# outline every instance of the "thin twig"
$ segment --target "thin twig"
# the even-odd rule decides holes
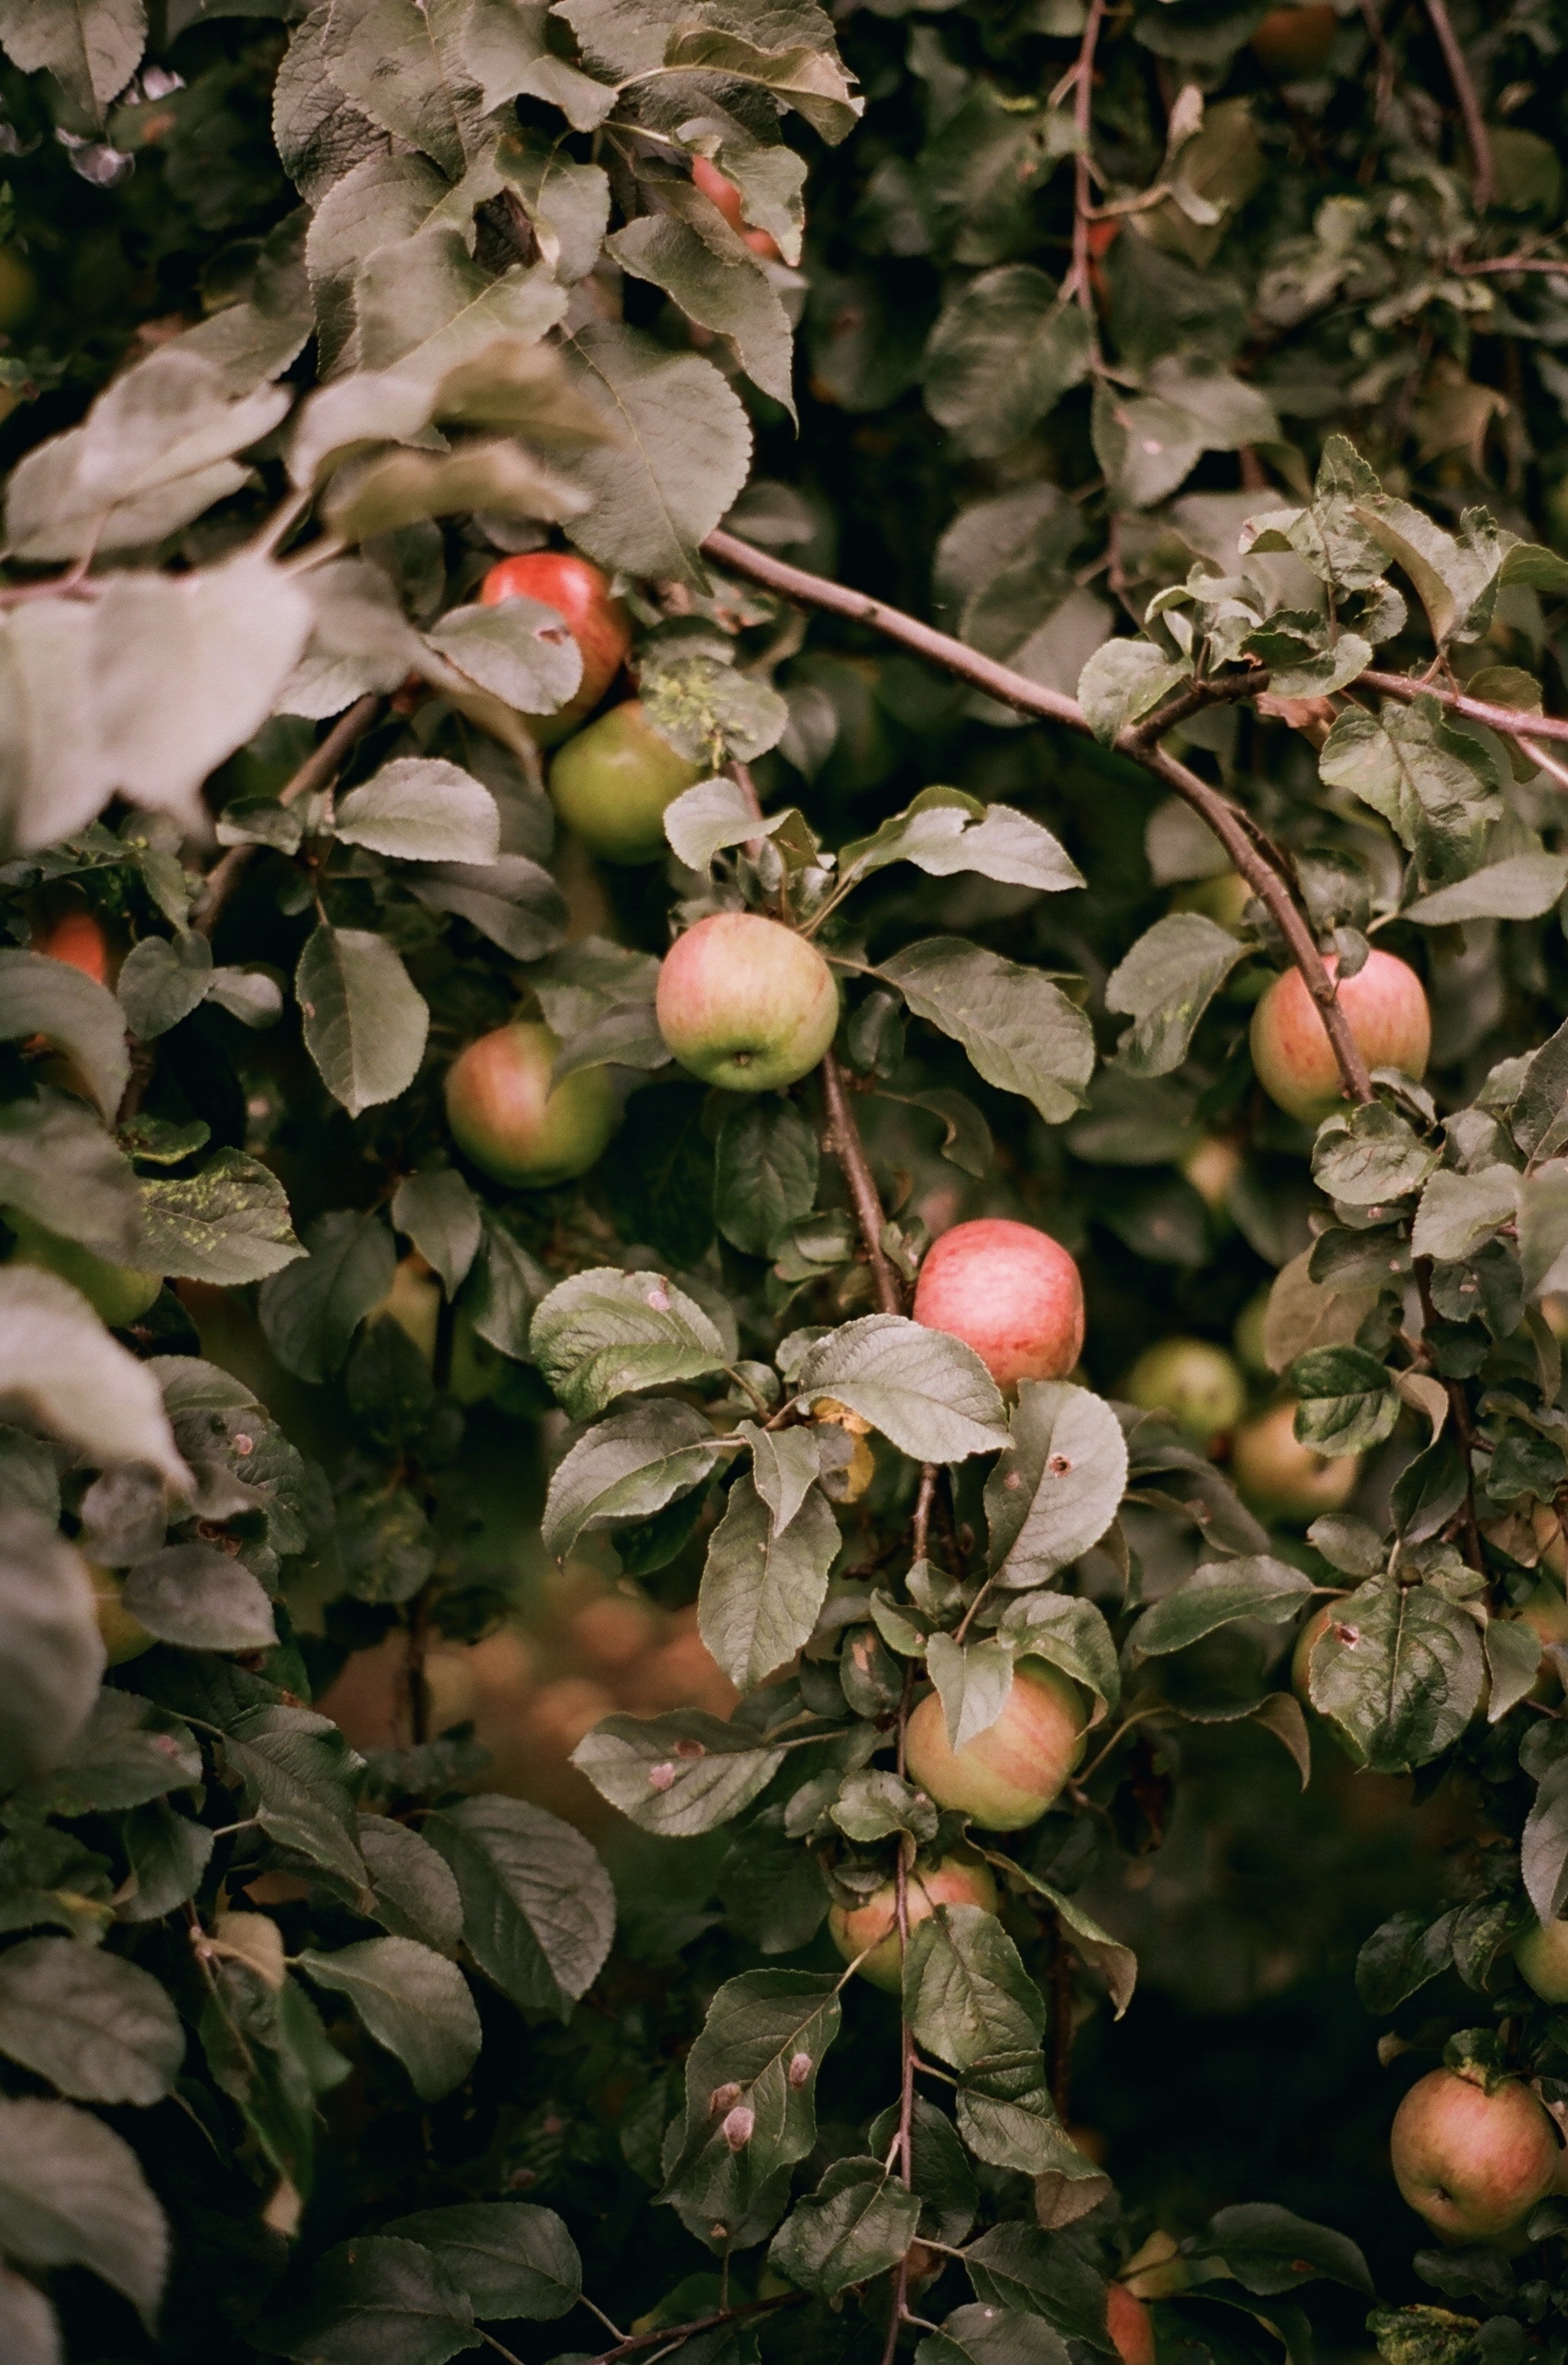
[[[929,1463],[923,1465],[912,1531],[913,1560],[918,1562],[928,1558],[930,1523],[938,1474],[936,1464]]]
[[[879,1310],[895,1316],[902,1312],[902,1293],[882,1243],[883,1211],[837,1061],[831,1050],[824,1055],[821,1068],[823,1092],[834,1149],[847,1182],[876,1288]]]
[[[618,2365],[618,2359],[643,2350],[689,2339],[699,2333],[725,2324],[802,2303],[807,2294],[796,2292],[718,2310],[678,2326],[664,2326],[646,2333],[628,2336],[616,2346],[587,2360],[587,2365]]]
[[[1528,272],[1559,275],[1568,274],[1568,259],[1513,257],[1487,259],[1452,263],[1450,267],[1457,275],[1501,275],[1512,273]]]
[[[1117,736],[1116,749],[1159,779],[1194,810],[1225,846],[1234,866],[1268,908],[1324,1018],[1348,1098],[1365,1103],[1373,1097],[1368,1070],[1339,1012],[1333,987],[1305,920],[1284,881],[1282,859],[1265,860],[1254,842],[1255,824],[1222,794],[1157,746],[1159,734],[1196,708],[1235,696],[1254,695],[1267,685],[1268,675],[1260,671],[1185,697]],[[870,627],[1021,712],[1089,735],[1092,729],[1079,702],[1043,686],[880,600],[790,566],[722,531],[709,535],[702,549],[715,563],[789,597]],[[1539,733],[1539,723],[1531,717],[1527,727]]]
[[[1095,338],[1095,315],[1089,248],[1090,217],[1092,201],[1091,151],[1093,62],[1103,11],[1103,0],[1091,0],[1080,50],[1074,98],[1074,118],[1077,141],[1071,272],[1063,297],[1073,297],[1089,317],[1092,339]]]
[[[1485,212],[1495,196],[1495,172],[1490,138],[1469,67],[1448,15],[1445,0],[1425,0],[1428,14],[1445,61],[1463,120],[1473,162],[1473,199],[1477,212]]]
[[[286,805],[326,787],[341,768],[350,752],[375,720],[383,702],[378,694],[367,693],[347,709],[280,792],[279,803]],[[230,848],[207,876],[202,910],[193,924],[196,932],[210,939],[223,910],[260,847],[252,843]]]

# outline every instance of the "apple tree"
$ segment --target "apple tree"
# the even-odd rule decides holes
[[[1561,5],[1125,0],[0,0],[0,2350],[9,2365],[683,2359],[687,2365],[1307,2364],[1314,2332],[1397,2365],[1506,2365],[1568,2343],[1568,664]],[[687,1620],[689,1682],[577,1718],[568,1768],[474,1707],[473,1668],[577,1570],[644,1624]],[[1337,2151],[1291,2148],[1303,2109],[1334,2121]]]

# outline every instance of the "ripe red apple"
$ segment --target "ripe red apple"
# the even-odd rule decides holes
[[[711,913],[678,938],[662,964],[656,996],[657,1021],[664,1041],[680,1063],[701,1081],[734,1091],[757,1093],[786,1086],[816,1066],[831,1045],[838,1019],[838,992],[828,963],[806,938],[774,920],[749,912]]]
[[[914,1320],[960,1339],[978,1353],[1000,1388],[1011,1390],[1022,1380],[1063,1378],[1077,1364],[1084,1340],[1084,1307],[1081,1279],[1074,1260],[1050,1236],[1028,1225],[1003,1218],[980,1218],[953,1227],[935,1243],[921,1266],[912,1311]]]
[[[588,561],[571,554],[541,550],[508,558],[488,570],[478,593],[479,604],[495,605],[512,598],[523,597],[554,607],[563,616],[582,655],[583,667],[579,687],[566,705],[551,715],[526,717],[535,738],[547,746],[567,736],[599,703],[626,659],[632,642],[632,620],[622,601],[611,596],[609,577]]]
[[[1113,2281],[1107,2289],[1107,2326],[1111,2339],[1124,2365],[1155,2365],[1156,2351],[1153,2323],[1146,2303],[1119,2282]]]
[[[1509,2079],[1488,2094],[1473,2079],[1444,2068],[1421,2078],[1400,2102],[1391,2131],[1391,2164],[1403,2198],[1446,2240],[1468,2244],[1512,2234],[1553,2185],[1562,2156],[1562,2145],[1548,2113],[1527,2086]]]
[[[1513,1953],[1519,1974],[1539,1997],[1554,2004],[1568,2001],[1568,1922],[1555,1919],[1546,1926],[1536,1922],[1514,1943]]]
[[[984,1830],[1019,1830],[1036,1821],[1053,1803],[1081,1754],[1085,1721],[1078,1692],[1065,1677],[1041,1660],[1023,1659],[1016,1664],[1006,1706],[997,1722],[954,1752],[949,1743],[941,1699],[932,1691],[916,1706],[907,1729],[906,1762],[910,1777],[938,1806],[967,1814]]]
[[[1192,1338],[1172,1338],[1159,1341],[1139,1356],[1126,1383],[1126,1399],[1141,1409],[1168,1411],[1181,1432],[1200,1450],[1207,1451],[1216,1439],[1235,1428],[1246,1407],[1246,1384],[1231,1355],[1207,1341]]]
[[[706,776],[704,768],[685,757],[653,728],[639,700],[622,702],[571,738],[554,757],[549,771],[548,789],[560,818],[595,855],[616,863],[633,865],[654,861],[667,851],[663,824],[666,809],[677,796]]]
[[[1323,1020],[1299,972],[1294,967],[1274,980],[1255,1008],[1250,1029],[1251,1058],[1260,1084],[1281,1108],[1314,1126],[1342,1104],[1341,1082]],[[1362,968],[1338,986],[1338,999],[1351,1034],[1370,1068],[1392,1066],[1418,1080],[1424,1075],[1430,1048],[1430,1017],[1425,992],[1415,971],[1395,957],[1373,949]],[[1337,958],[1330,954],[1324,962],[1331,978],[1337,975]]]
[[[131,1325],[149,1310],[163,1286],[162,1274],[113,1263],[77,1243],[51,1231],[17,1208],[4,1208],[0,1213],[17,1239],[11,1261],[54,1272],[76,1288],[111,1328]]]
[[[81,909],[67,912],[49,928],[41,940],[36,940],[33,948],[41,955],[76,968],[101,985],[109,986],[111,980],[110,950],[102,925],[93,913]]]
[[[692,179],[698,189],[712,202],[732,228],[741,235],[745,242],[761,259],[778,261],[782,259],[776,241],[765,230],[748,228],[744,221],[742,195],[737,186],[707,158],[698,155],[692,159]]]
[[[895,1885],[890,1880],[860,1906],[851,1909],[834,1904],[828,1916],[831,1938],[846,1961],[852,1961],[869,1946],[872,1950],[859,1966],[860,1976],[890,1992],[898,1992],[902,1983],[902,1960],[897,1929]],[[972,1905],[994,1913],[998,1895],[991,1874],[983,1864],[948,1856],[933,1869],[912,1870],[906,1885],[906,1921],[911,1931],[942,1904]]]
[[[1338,12],[1328,0],[1305,0],[1305,5],[1279,6],[1269,11],[1251,38],[1249,47],[1266,70],[1285,82],[1319,74],[1327,62],[1338,28]]]
[[[1246,1503],[1260,1516],[1304,1523],[1323,1513],[1343,1508],[1355,1491],[1361,1466],[1360,1456],[1325,1457],[1294,1438],[1294,1400],[1288,1399],[1237,1429],[1231,1442],[1230,1473]]]
[[[609,1076],[601,1067],[577,1070],[552,1088],[551,1070],[561,1043],[544,1024],[518,1020],[471,1043],[448,1070],[445,1086],[446,1115],[454,1139],[474,1163],[493,1179],[511,1186],[547,1187],[580,1175],[595,1163],[615,1129],[616,1115]]]

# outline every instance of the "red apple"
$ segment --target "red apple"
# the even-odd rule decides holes
[[[547,783],[559,817],[597,857],[625,865],[653,862],[667,851],[663,824],[666,809],[674,799],[706,775],[705,768],[684,757],[653,728],[639,700],[618,704],[571,738],[554,758]]]
[[[1153,2322],[1147,2304],[1119,2282],[1112,2281],[1107,2289],[1107,2327],[1113,2344],[1125,2365],[1155,2365],[1156,2352]]]
[[[1019,1830],[1038,1821],[1056,1799],[1081,1753],[1085,1719],[1077,1691],[1068,1680],[1042,1660],[1022,1659],[1017,1663],[1006,1706],[997,1722],[954,1752],[949,1744],[942,1702],[934,1691],[918,1703],[907,1725],[906,1760],[909,1775],[937,1806],[967,1814],[984,1830]]]
[[[868,1946],[872,1950],[859,1965],[860,1975],[875,1985],[896,1994],[902,1986],[902,1958],[896,1922],[896,1889],[890,1880],[857,1908],[834,1905],[828,1915],[831,1938],[845,1960],[853,1962]],[[998,1900],[994,1880],[985,1865],[948,1856],[933,1869],[911,1871],[906,1887],[906,1921],[912,1930],[942,1904],[972,1905],[994,1913]]]
[[[729,225],[742,236],[745,244],[761,259],[776,261],[782,260],[778,245],[767,231],[748,228],[744,221],[742,194],[737,186],[707,158],[698,155],[692,159],[692,179],[697,188],[713,203]]]
[[[584,664],[578,689],[562,709],[548,716],[528,717],[535,737],[547,746],[565,737],[599,705],[626,659],[632,643],[632,621],[623,602],[610,595],[610,579],[599,567],[573,554],[541,550],[510,557],[492,567],[485,577],[478,595],[480,605],[494,605],[520,596],[551,606],[562,615],[578,646]]]
[[[1487,2094],[1473,2079],[1444,2068],[1430,2072],[1411,2087],[1395,2113],[1391,2135],[1392,2165],[1403,2198],[1446,2240],[1462,2244],[1484,2241],[1512,2234],[1553,2185],[1562,2156],[1561,2141],[1547,2112],[1527,2086],[1509,2079]]]
[[[1327,62],[1338,28],[1338,12],[1328,0],[1305,0],[1305,5],[1279,6],[1269,11],[1251,38],[1249,47],[1268,72],[1285,81],[1307,78],[1321,73]]]
[[[1299,971],[1293,967],[1273,981],[1254,1010],[1250,1032],[1251,1057],[1260,1082],[1276,1104],[1292,1115],[1315,1126],[1343,1104],[1341,1082],[1326,1028]],[[1430,1048],[1430,1017],[1425,992],[1415,971],[1395,957],[1373,949],[1361,970],[1338,986],[1338,1000],[1352,1036],[1369,1067],[1394,1067],[1418,1080],[1424,1075]],[[1331,978],[1337,974],[1337,958],[1330,954],[1324,962]]]
[[[1259,1515],[1304,1523],[1326,1512],[1342,1509],[1354,1493],[1361,1469],[1360,1456],[1327,1457],[1302,1444],[1294,1435],[1295,1401],[1288,1399],[1237,1429],[1231,1442],[1230,1473],[1242,1497]]]
[[[1021,1379],[1056,1379],[1065,1376],[1078,1362],[1085,1335],[1081,1282],[1074,1260],[1050,1236],[1028,1225],[1002,1218],[980,1218],[954,1227],[937,1240],[922,1263],[912,1310],[914,1320],[960,1339],[978,1353],[1000,1388],[1014,1389]]]
[[[700,1081],[733,1091],[758,1093],[788,1085],[816,1066],[831,1045],[838,1019],[838,992],[828,964],[809,940],[774,920],[749,912],[711,913],[678,938],[662,964],[655,1011],[662,1037],[675,1057]]]
[[[577,1070],[552,1087],[552,1065],[561,1048],[557,1037],[543,1024],[515,1020],[470,1044],[448,1070],[445,1087],[447,1118],[454,1139],[474,1163],[493,1179],[512,1186],[546,1187],[580,1175],[595,1163],[615,1129],[616,1115],[609,1076],[601,1067]]]
[[[110,952],[102,925],[94,913],[84,909],[70,911],[58,919],[33,948],[46,957],[76,968],[101,985],[110,985]]]
[[[1168,1411],[1180,1431],[1199,1449],[1206,1451],[1217,1438],[1234,1428],[1246,1407],[1246,1385],[1232,1356],[1207,1341],[1191,1338],[1172,1338],[1159,1341],[1137,1358],[1126,1384],[1126,1400],[1142,1409]]]

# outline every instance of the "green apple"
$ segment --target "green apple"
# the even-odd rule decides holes
[[[152,1647],[156,1638],[123,1606],[124,1575],[92,1562],[87,1563],[93,1588],[96,1621],[110,1667],[132,1661]]]
[[[454,1139],[476,1167],[495,1180],[510,1186],[547,1187],[580,1175],[596,1162],[614,1130],[617,1119],[612,1087],[603,1067],[580,1068],[553,1086],[551,1070],[561,1047],[557,1037],[543,1023],[517,1020],[470,1044],[449,1070],[444,1089],[448,1122]]]
[[[596,856],[617,864],[634,865],[655,861],[667,850],[663,824],[666,809],[677,796],[706,776],[706,768],[686,758],[653,728],[639,700],[616,705],[562,745],[549,768],[548,790],[559,817]]]
[[[1295,1401],[1289,1398],[1237,1429],[1231,1442],[1231,1476],[1245,1502],[1260,1516],[1304,1523],[1323,1513],[1343,1509],[1354,1492],[1361,1466],[1359,1455],[1327,1457],[1301,1443],[1294,1435]]]
[[[1520,1975],[1540,1998],[1553,2003],[1568,2002],[1568,1922],[1555,1919],[1547,1926],[1536,1922],[1514,1943],[1513,1953]]]
[[[1043,1661],[1025,1658],[1016,1663],[1008,1700],[997,1722],[954,1751],[949,1744],[942,1701],[933,1691],[916,1706],[907,1728],[906,1761],[909,1776],[938,1807],[962,1812],[985,1830],[1020,1830],[1038,1821],[1057,1799],[1082,1752],[1085,1720],[1078,1693],[1070,1681]]]
[[[832,972],[822,955],[806,938],[774,920],[749,912],[711,913],[678,938],[662,964],[656,996],[657,1023],[665,1043],[684,1067],[705,1082],[738,1092],[763,1092],[791,1083],[816,1066],[831,1045],[838,1020],[838,993]]]
[[[1200,1450],[1206,1451],[1217,1438],[1233,1429],[1246,1409],[1246,1386],[1241,1373],[1229,1353],[1204,1339],[1177,1337],[1158,1341],[1137,1359],[1126,1384],[1126,1400],[1142,1409],[1169,1412],[1179,1431]]]
[[[4,1219],[17,1238],[11,1260],[51,1272],[76,1287],[110,1328],[122,1328],[133,1323],[149,1310],[163,1287],[162,1275],[112,1263],[79,1244],[52,1232],[19,1209],[5,1208]]]

